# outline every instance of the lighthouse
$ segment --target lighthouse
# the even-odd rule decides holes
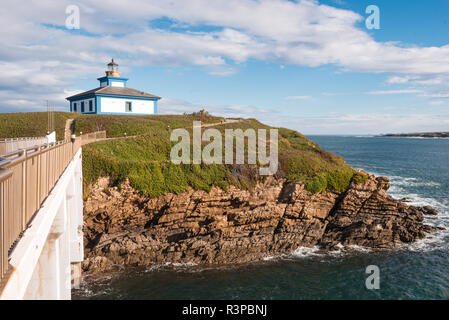
[[[107,65],[106,75],[97,79],[100,87],[65,98],[70,102],[70,112],[86,114],[104,114],[127,115],[152,115],[157,114],[157,102],[161,97],[135,89],[128,87],[127,84],[128,78],[121,77],[118,65],[113,58]]]

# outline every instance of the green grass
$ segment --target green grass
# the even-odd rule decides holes
[[[179,193],[186,191],[189,185],[196,190],[210,190],[213,185],[226,189],[231,185],[250,190],[264,177],[258,176],[257,165],[226,165],[222,164],[204,165],[175,165],[170,162],[170,151],[175,142],[170,142],[167,127],[191,127],[193,116],[164,116],[139,119],[133,124],[133,119],[127,117],[123,123],[119,124],[120,116],[110,116],[103,118],[89,118],[90,125],[105,118],[105,128],[116,128],[111,134],[120,136],[123,130],[133,129],[135,133],[146,131],[145,135],[134,138],[120,139],[99,142],[84,146],[83,167],[84,178],[86,186],[94,182],[101,176],[111,176],[114,185],[119,186],[127,177],[134,188],[151,197],[159,196],[168,192]],[[360,183],[366,181],[367,177],[355,171],[339,156],[324,150],[301,134],[293,130],[279,128],[279,163],[278,176],[285,177],[287,181],[303,183],[306,189],[314,193],[329,190],[341,192],[346,190],[352,180]],[[225,129],[270,129],[270,127],[261,123],[254,119],[248,119],[241,122],[215,126],[223,135]],[[77,119],[77,123],[88,123],[83,117]],[[148,126],[148,120],[153,126]],[[211,118],[211,122],[218,119]]]
[[[31,112],[29,113],[8,113],[0,114],[0,138],[34,137],[39,137],[47,135],[47,130],[48,116],[46,112]],[[63,140],[66,121],[68,119],[77,117],[80,115],[66,112],[54,112],[54,123],[58,141],[59,140]]]
[[[206,165],[173,165],[169,160],[171,147],[176,143],[169,141],[170,134],[168,128],[188,128],[191,133],[192,121],[197,120],[203,123],[219,123],[223,118],[210,116],[206,113],[183,115],[129,116],[125,115],[84,115],[62,112],[55,112],[55,127],[58,141],[63,139],[66,119],[74,119],[74,129],[76,134],[105,130],[108,137],[139,136],[132,138],[104,141],[84,146],[83,158],[85,190],[101,176],[110,176],[114,184],[119,186],[127,177],[134,188],[151,197],[159,196],[168,192],[178,193],[186,191],[188,187],[209,191],[213,185],[226,189],[231,184],[243,189],[252,189],[257,182],[261,180],[256,165],[226,165],[222,164]],[[306,189],[314,193],[327,190],[344,191],[352,181],[359,183],[366,181],[367,176],[354,171],[341,157],[322,149],[297,131],[279,127],[279,167],[277,175],[291,182],[303,183]],[[16,113],[0,114],[0,138],[27,137],[45,136],[47,129],[47,112],[35,112],[33,113]],[[247,119],[237,123],[215,126],[224,136],[225,129],[269,129],[272,128],[254,119]],[[245,159],[249,155],[245,151]]]
[[[216,123],[220,122],[222,118],[205,115],[153,115],[143,116],[121,115],[81,115],[75,119],[74,130],[77,136],[80,132],[85,133],[105,130],[108,137],[122,137],[126,134],[128,136],[132,136],[151,133],[160,133],[168,130],[166,126],[170,126],[171,129],[187,127],[192,125],[192,121],[202,121],[202,123]]]
[[[63,112],[54,112],[54,123],[57,136],[57,140],[63,140],[66,120],[70,119],[74,119],[74,133],[79,136],[80,132],[85,133],[106,130],[108,137],[123,137],[125,133],[129,136],[151,133],[159,133],[167,130],[167,126],[174,128],[186,127],[191,126],[193,120],[201,121],[204,123],[218,123],[223,119],[219,117],[214,117],[207,114],[173,115],[157,115],[139,116],[117,115],[84,115],[75,113]],[[8,113],[0,114],[0,138],[35,137],[45,136],[47,133],[47,118],[48,116],[46,112],[32,112],[28,113]]]

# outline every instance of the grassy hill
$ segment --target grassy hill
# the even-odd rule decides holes
[[[47,130],[48,116],[46,112],[31,112],[27,113],[8,113],[0,114],[0,138],[32,137],[41,137],[47,135]],[[60,140],[64,139],[64,132],[66,120],[72,118],[76,118],[80,115],[66,112],[54,112],[54,118],[55,130],[57,135],[57,139]]]
[[[110,115],[84,115],[75,113],[63,112],[54,112],[54,118],[55,128],[58,140],[64,139],[64,132],[67,119],[74,119],[74,132],[78,137],[82,131],[84,133],[106,130],[108,137],[122,137],[125,133],[129,136],[138,135],[162,130],[166,130],[168,125],[172,128],[188,127],[195,120],[199,120],[205,123],[218,123],[223,119],[200,113],[187,115],[150,115],[146,116]],[[46,112],[31,112],[29,113],[8,113],[0,114],[0,138],[33,137],[38,137],[45,136],[47,132],[47,118],[48,116]]]
[[[187,190],[188,186],[198,189],[209,190],[214,185],[225,189],[232,184],[243,189],[250,189],[264,176],[259,176],[257,165],[228,165],[222,164],[202,165],[175,165],[170,162],[170,150],[175,143],[170,141],[170,129],[185,128],[191,131],[192,121],[199,120],[204,124],[218,124],[224,119],[201,113],[178,115],[133,116],[121,115],[84,115],[61,112],[55,112],[55,122],[57,139],[63,139],[66,119],[74,119],[74,131],[76,135],[102,130],[106,130],[108,136],[116,139],[103,141],[84,146],[83,163],[85,190],[101,176],[110,176],[114,184],[118,186],[128,178],[132,186],[146,195],[154,197],[168,192],[179,193]],[[276,176],[284,178],[288,181],[304,183],[306,189],[314,193],[326,190],[344,191],[352,180],[362,181],[367,178],[356,172],[339,156],[322,149],[297,131],[279,127],[279,164]],[[20,113],[0,114],[0,138],[31,136],[42,136],[46,134],[47,120],[47,112],[36,113]],[[272,128],[254,119],[244,119],[239,122],[222,124],[214,126],[224,135],[225,129],[268,129]],[[125,132],[128,138],[124,138]]]
[[[86,133],[105,130],[108,137],[123,137],[125,133],[129,136],[154,133],[166,131],[168,126],[173,129],[191,126],[194,120],[202,121],[204,123],[218,123],[224,118],[215,117],[205,114],[190,114],[188,115],[156,115],[140,116],[118,115],[84,115],[78,116],[75,120],[75,124],[74,131],[78,136],[80,132]]]
[[[203,164],[177,165],[170,162],[170,151],[175,142],[170,142],[170,134],[166,127],[162,126],[138,137],[97,142],[84,147],[83,169],[86,186],[94,182],[101,176],[110,176],[114,184],[119,186],[127,177],[134,188],[141,191],[148,196],[155,197],[168,192],[179,193],[187,190],[189,186],[198,189],[209,191],[213,185],[226,189],[229,185],[234,185],[244,189],[251,189],[257,181],[265,178],[258,175],[257,165],[233,165],[217,164],[207,165]],[[326,190],[344,191],[352,180],[363,181],[367,178],[356,172],[339,156],[324,150],[298,132],[283,128],[279,128],[279,164],[277,176],[285,178],[290,182],[300,182],[305,184],[306,189],[314,193]],[[269,129],[270,127],[261,123],[254,119],[245,119],[240,122],[218,125],[214,127],[224,134],[224,129]]]

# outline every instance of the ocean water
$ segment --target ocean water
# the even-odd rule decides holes
[[[309,136],[325,149],[343,156],[350,165],[378,175],[384,175],[391,179],[390,194],[396,198],[408,198],[413,205],[430,205],[441,211],[439,216],[426,218],[426,223],[448,229],[432,235],[422,241],[384,252],[373,252],[365,248],[358,248],[349,254],[343,250],[327,254],[320,254],[317,248],[301,248],[287,256],[269,257],[264,261],[241,265],[235,265],[210,268],[194,265],[169,264],[152,266],[145,268],[127,268],[110,275],[97,278],[85,277],[81,289],[73,291],[73,299],[449,299],[449,139],[392,138],[361,136]],[[377,265],[380,271],[380,289],[368,290],[364,284],[368,275],[365,271],[368,265]]]

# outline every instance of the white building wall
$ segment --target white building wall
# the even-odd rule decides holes
[[[47,143],[52,143],[56,142],[56,132],[54,131],[46,135],[47,141]]]
[[[124,83],[120,81],[111,81],[111,86],[120,87],[124,87]]]
[[[78,104],[77,105],[77,109],[76,112],[79,113],[81,113],[81,102],[84,102],[84,113],[93,112],[95,112],[96,111],[95,98],[91,98],[89,99],[79,100],[72,102],[72,112],[74,109],[74,103]],[[92,101],[92,111],[90,111],[89,106],[89,101]]]
[[[147,100],[119,98],[103,97],[100,98],[101,112],[104,113],[119,113],[140,114],[154,114],[155,105],[155,101]],[[132,112],[126,112],[126,102],[132,102]]]

